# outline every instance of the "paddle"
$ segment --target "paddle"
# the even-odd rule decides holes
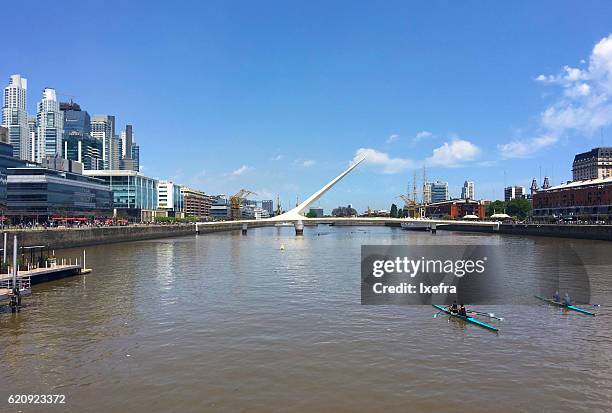
[[[502,317],[496,317],[494,313],[488,313],[480,312],[472,310],[468,310],[467,313],[471,313],[489,317],[495,319],[500,320],[498,321],[502,321],[505,319]]]

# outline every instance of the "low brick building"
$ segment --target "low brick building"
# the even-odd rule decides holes
[[[591,221],[610,221],[612,217],[612,177],[569,182],[539,191],[533,195],[533,204],[532,215],[535,220],[566,219],[577,219]]]
[[[485,206],[483,202],[474,200],[464,199],[457,199],[428,204],[425,208],[425,216],[431,218],[440,218],[449,217],[452,219],[460,219],[468,215],[474,215],[481,219],[485,219]]]

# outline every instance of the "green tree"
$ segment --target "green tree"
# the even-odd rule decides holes
[[[398,209],[396,204],[393,203],[391,206],[390,211],[390,217],[397,217],[398,213]]]
[[[531,203],[527,199],[521,198],[515,198],[508,202],[506,206],[506,212],[507,214],[522,220],[526,218],[531,210]]]
[[[490,203],[486,206],[486,216],[490,217],[492,215],[496,213],[502,213],[506,210],[507,206],[506,207],[506,202],[499,200],[497,200]]]

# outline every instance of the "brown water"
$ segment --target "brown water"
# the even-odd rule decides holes
[[[264,228],[250,231],[248,236],[226,233],[109,245],[86,249],[92,274],[36,286],[21,314],[0,313],[0,411],[49,412],[330,412],[376,411],[397,412],[501,412],[612,411],[612,311],[602,306],[597,317],[582,316],[545,305],[487,307],[506,318],[503,323],[484,320],[500,327],[500,335],[444,317],[433,318],[434,310],[427,306],[360,306],[360,245],[365,244],[461,244],[500,243],[518,263],[529,261],[542,245],[570,243],[608,248],[609,244],[598,242],[451,233],[426,234],[387,228],[318,228],[307,228],[304,237],[295,238],[292,228]],[[611,267],[599,266],[590,272],[593,302],[612,296]],[[8,405],[9,394],[66,394],[66,405]],[[530,272],[525,270],[515,277],[527,280]],[[63,252],[64,256],[77,256],[77,250]]]

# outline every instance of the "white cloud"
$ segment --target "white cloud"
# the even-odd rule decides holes
[[[523,140],[518,140],[497,146],[502,153],[502,157],[525,157],[556,143],[565,135],[573,132],[585,136],[591,136],[602,128],[612,125],[612,102],[610,98],[612,94],[612,34],[598,41],[594,47],[588,60],[588,66],[583,69],[565,66],[558,75],[539,75],[535,80],[542,83],[561,87],[563,92],[558,99],[543,111],[540,115],[540,133],[535,137]]]
[[[244,173],[250,169],[250,167],[246,165],[242,165],[242,166],[235,170],[230,173],[230,175],[235,177],[243,175]]]
[[[272,161],[279,161],[283,159],[284,158],[283,155],[279,155],[281,154],[277,155],[271,158]]]
[[[417,142],[421,140],[427,139],[432,137],[433,135],[431,132],[424,130],[417,133],[414,138],[413,141]]]
[[[391,143],[397,140],[400,136],[399,134],[392,134],[387,138],[386,143]]]
[[[452,167],[460,166],[467,162],[471,162],[479,156],[481,152],[480,148],[474,144],[466,140],[454,139],[450,143],[446,142],[441,146],[433,150],[433,155],[426,160],[427,165],[433,166]]]
[[[522,140],[517,140],[507,143],[498,145],[498,149],[502,158],[505,159],[529,157],[538,151],[554,144],[558,141],[558,137],[554,135],[542,135],[534,138]]]
[[[316,161],[314,160],[305,160],[301,163],[303,167],[310,167],[315,165],[316,163]]]
[[[377,167],[381,173],[388,174],[393,174],[401,172],[409,168],[414,167],[414,163],[411,159],[395,158],[390,157],[387,153],[381,152],[371,148],[361,148],[356,151],[356,153],[351,163],[352,164],[365,156],[366,158],[364,163]]]

